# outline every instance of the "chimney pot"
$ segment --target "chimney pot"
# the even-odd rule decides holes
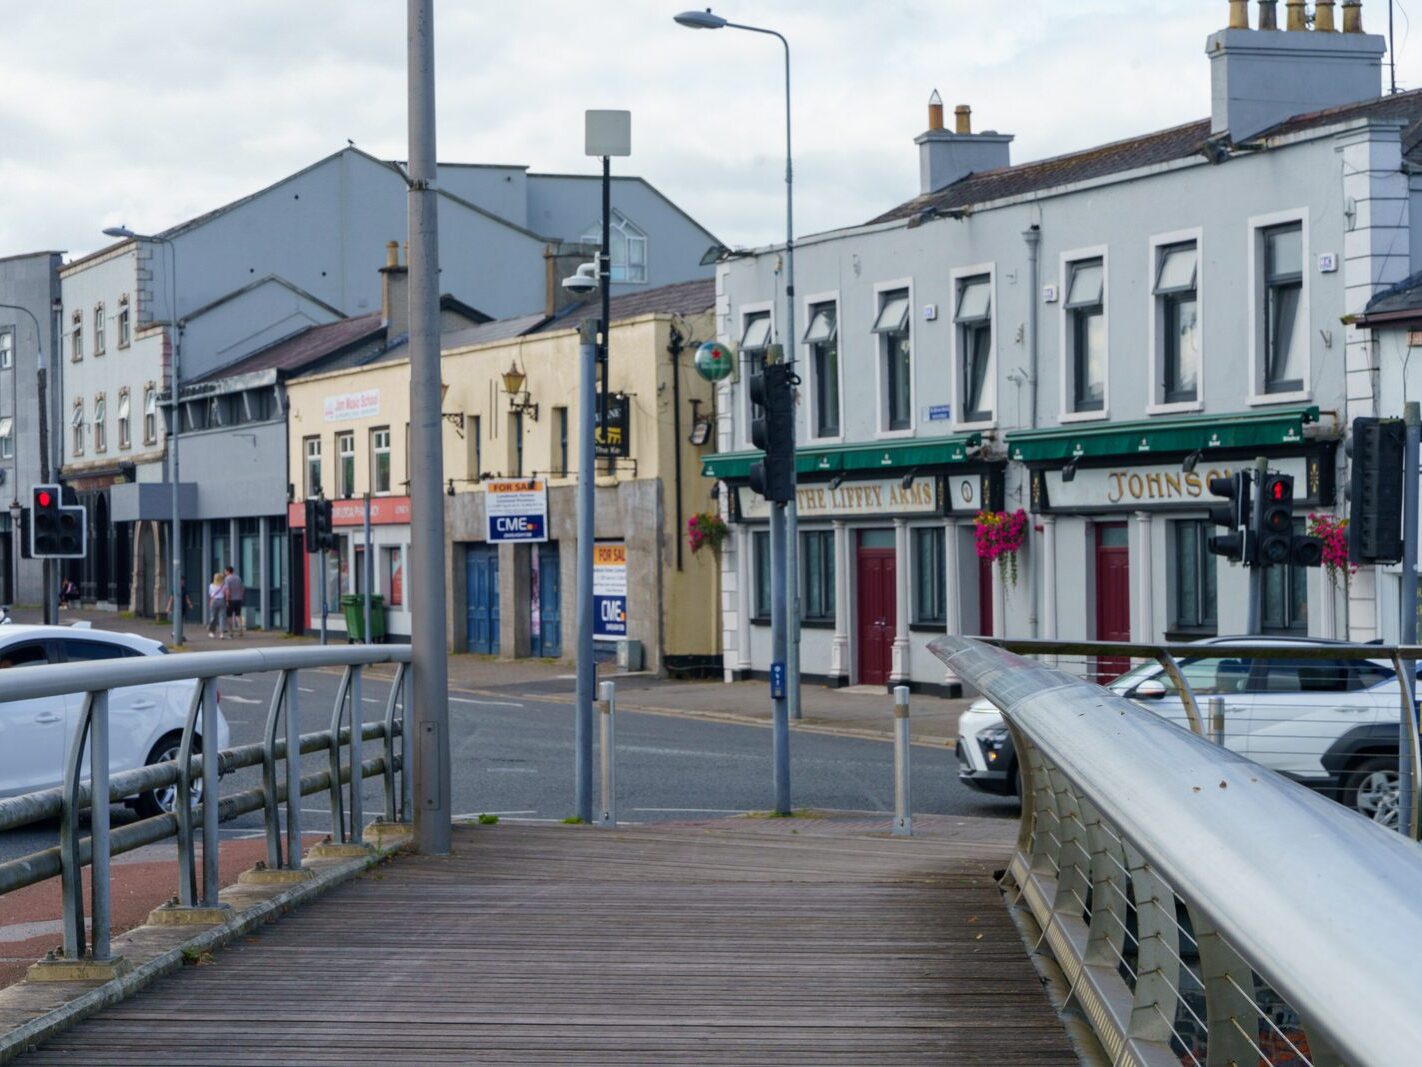
[[[398,250],[399,246],[398,242],[394,240],[389,240],[386,245],[387,255],[386,266],[393,267],[398,266],[399,258]]]
[[[1334,17],[1334,0],[1316,0],[1315,7],[1314,32],[1336,32]]]
[[[1248,10],[1248,0],[1230,0],[1228,29],[1249,29]]]
[[[971,134],[971,109],[969,105],[961,104],[955,107],[955,133],[960,134]]]
[[[1343,33],[1348,34],[1363,34],[1362,17],[1362,0],[1343,0]]]
[[[1285,26],[1287,32],[1302,32],[1307,30],[1305,11],[1305,0],[1286,0],[1286,21]]]
[[[1259,30],[1278,30],[1276,7],[1276,0],[1259,0]]]
[[[931,94],[928,105],[928,130],[944,130],[944,105],[936,88]]]

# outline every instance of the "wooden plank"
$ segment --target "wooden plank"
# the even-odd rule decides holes
[[[54,1039],[19,1062],[38,1064],[334,1064],[338,1063],[709,1064],[1075,1064],[1076,1060],[991,879],[1010,854],[1013,827],[997,820],[916,818],[914,839],[891,838],[880,818],[736,819],[602,831],[585,827],[506,824],[457,830],[452,857],[409,857],[371,873],[219,953],[213,965],[185,969]]]

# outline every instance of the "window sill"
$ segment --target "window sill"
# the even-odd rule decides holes
[[[801,629],[830,630],[834,630],[836,624],[834,618],[817,618],[813,619],[802,619],[800,622]]]
[[[1262,394],[1254,393],[1250,394],[1246,402],[1251,406],[1268,406],[1312,401],[1312,395],[1309,390],[1284,393],[1266,393]]]
[[[973,422],[956,422],[952,424],[952,431],[956,433],[963,432],[981,432],[995,430],[997,429],[997,423],[995,419],[991,419],[987,421]]]
[[[767,627],[771,625],[771,617],[768,615],[752,615],[749,621],[752,625],[763,626]]]
[[[1146,415],[1165,415],[1204,411],[1204,404],[1199,401],[1181,401],[1179,402],[1170,402],[1146,405]]]
[[[907,428],[892,430],[882,429],[876,430],[874,435],[876,439],[904,438],[913,436],[915,432],[914,428],[911,426]]]
[[[1059,416],[1059,422],[1063,424],[1098,421],[1105,421],[1109,419],[1109,411],[1104,409],[1099,411],[1069,412],[1062,412]]]
[[[844,443],[845,439],[842,433],[836,433],[838,434],[821,436],[817,435],[804,440],[804,443],[808,445],[819,446],[835,445]]]
[[[933,622],[912,622],[909,627],[910,632],[917,633],[929,633],[942,634],[946,632],[946,619]]]

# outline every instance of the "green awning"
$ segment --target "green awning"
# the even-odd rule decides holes
[[[833,445],[816,448],[802,448],[797,451],[796,468],[798,473],[871,471],[897,468],[928,467],[967,462],[971,457],[969,451],[981,448],[981,435],[973,434],[935,438],[920,438],[874,444]],[[748,477],[751,465],[763,456],[759,450],[707,455],[703,457],[702,475],[721,479],[743,479]]]
[[[1219,415],[1197,415],[1126,422],[1105,422],[1072,425],[1043,430],[1010,432],[1006,436],[1009,458],[1019,462],[1067,462],[1074,458],[1105,458],[1157,453],[1189,453],[1198,449],[1215,450],[1277,447],[1304,443],[1303,426],[1319,421],[1319,408],[1313,406]]]

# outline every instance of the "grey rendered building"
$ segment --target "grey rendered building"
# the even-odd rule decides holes
[[[1247,606],[1243,573],[1206,552],[1208,478],[1265,457],[1295,478],[1299,513],[1339,510],[1343,435],[1351,417],[1378,409],[1378,365],[1372,341],[1344,319],[1419,262],[1419,230],[1410,217],[1422,185],[1415,175],[1422,93],[1381,96],[1382,38],[1358,32],[1234,28],[1213,34],[1205,46],[1213,84],[1209,118],[1060,157],[1012,166],[1007,135],[973,132],[966,107],[947,130],[935,95],[919,145],[922,194],[865,223],[800,240],[796,264],[799,478],[802,668],[806,677],[844,683],[957,686],[925,646],[939,632],[1149,641],[1245,631]],[[779,336],[784,300],[775,247],[723,259],[717,274],[720,337],[740,347],[741,375],[718,395],[720,453],[703,470],[720,481],[734,532],[722,557],[724,644],[727,677],[766,671],[770,658],[764,505],[747,489],[750,408],[745,374]],[[1371,572],[1335,587],[1320,570],[1271,569],[1262,619],[1266,632],[1373,638],[1390,609]],[[1028,514],[1015,568],[978,559],[974,529],[980,510]]]

